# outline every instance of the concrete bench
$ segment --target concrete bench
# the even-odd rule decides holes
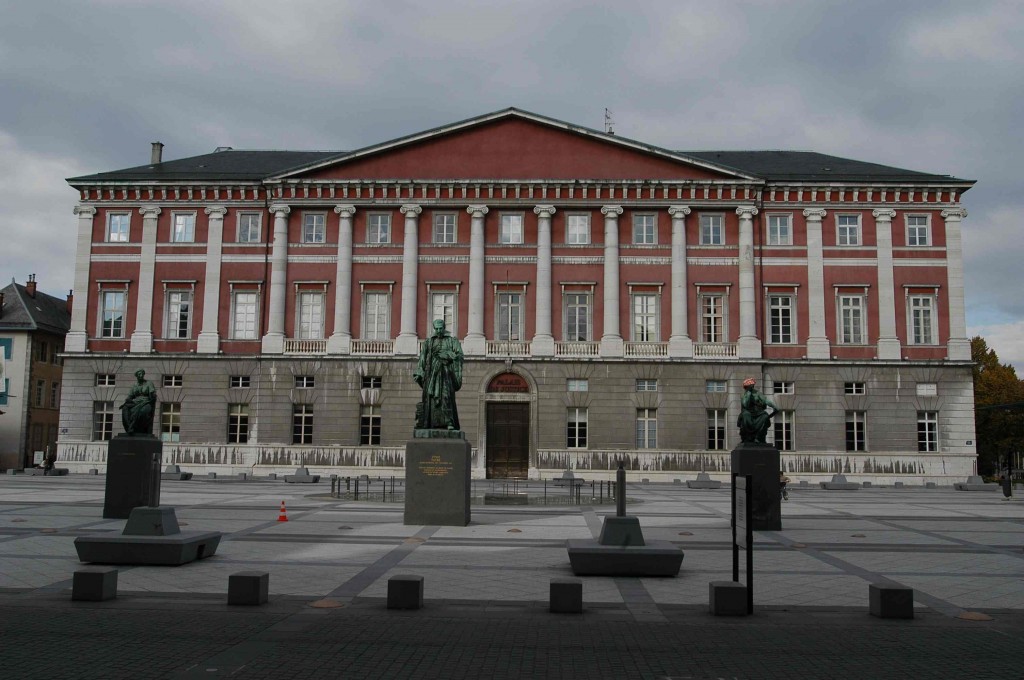
[[[717,616],[748,616],[747,587],[743,583],[732,581],[714,581],[709,583],[709,609],[711,614]]]
[[[117,593],[117,587],[118,569],[111,567],[90,567],[73,572],[72,600],[79,601],[102,601],[114,599]]]
[[[287,483],[318,483],[320,479],[320,475],[311,475],[306,467],[299,467],[293,475],[286,475],[283,480]]]
[[[583,585],[582,580],[570,578],[555,578],[550,580],[549,593],[549,611],[553,613],[582,613],[583,603]]]
[[[881,618],[891,618],[910,619],[914,618],[913,603],[913,589],[902,585],[885,583],[875,583],[869,585],[869,610],[871,615]]]
[[[255,571],[242,571],[229,575],[228,598],[228,605],[262,605],[268,601],[269,585],[269,572]]]
[[[423,605],[424,580],[422,576],[412,575],[398,575],[388,579],[387,604],[387,609],[404,609],[413,610],[420,609]]]

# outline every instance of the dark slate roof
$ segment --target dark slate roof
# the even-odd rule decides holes
[[[806,151],[765,150],[761,151],[681,151],[677,153],[716,164],[738,169],[770,181],[884,181],[929,183],[954,181],[966,182],[950,176],[926,173]]]
[[[344,156],[347,152],[329,151],[274,151],[226,150],[219,152],[159,163],[71,178],[67,180],[72,185],[91,182],[122,181],[158,182],[165,181],[230,181],[234,180],[255,181],[292,169],[308,165],[332,156]]]
[[[71,315],[67,310],[66,300],[53,297],[37,290],[35,297],[31,297],[24,286],[13,282],[0,291],[3,295],[2,317],[0,315],[0,330],[41,330],[63,335],[69,331]]]

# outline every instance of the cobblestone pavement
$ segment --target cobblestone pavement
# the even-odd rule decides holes
[[[785,506],[782,532],[757,532],[754,550],[756,615],[742,618],[712,617],[707,611],[708,581],[731,578],[727,490],[701,491],[668,484],[630,485],[630,513],[640,517],[646,537],[673,541],[687,553],[679,577],[667,579],[585,578],[583,615],[556,615],[546,612],[549,579],[570,575],[564,540],[591,537],[614,507],[597,503],[580,506],[476,507],[468,528],[403,526],[400,504],[353,502],[326,497],[326,489],[272,482],[222,483],[199,481],[164,484],[163,503],[175,506],[183,528],[225,532],[218,555],[180,568],[121,567],[118,599],[100,604],[70,601],[70,578],[78,567],[72,539],[88,533],[120,532],[124,521],[102,520],[103,479],[73,477],[0,477],[0,672],[6,678],[364,678],[753,678],[1024,677],[1014,653],[1024,640],[1024,512],[1017,501],[1001,502],[999,494],[932,489],[794,490]],[[867,585],[875,581],[899,582],[915,589],[915,620],[879,620],[867,614]],[[261,607],[230,607],[225,604],[228,574],[251,568],[271,572],[271,603]],[[426,607],[414,612],[387,611],[383,600],[388,576],[403,572],[424,575]],[[275,522],[281,499],[287,502],[290,522]],[[312,607],[327,598],[336,608]]]

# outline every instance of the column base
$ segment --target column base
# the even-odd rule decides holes
[[[398,336],[395,341],[394,346],[394,353],[397,355],[418,355],[419,351],[419,344],[418,337],[414,334],[405,333]]]
[[[809,338],[806,347],[806,358],[811,359],[831,359],[830,341],[826,338]]]
[[[947,359],[953,361],[970,361],[972,358],[970,341],[964,338],[956,339],[951,338],[947,344]]]
[[[901,344],[899,340],[895,338],[879,338],[877,345],[877,358],[881,360],[899,360],[902,358],[901,353]]]
[[[693,342],[690,336],[682,335],[680,336],[671,336],[669,340],[668,353],[670,358],[693,358],[694,354]]]
[[[332,334],[328,339],[326,346],[327,354],[351,354],[351,349],[352,337],[348,334]]]
[[[599,353],[601,357],[608,357],[612,358],[624,356],[624,341],[622,337],[617,335],[605,335],[600,339]]]
[[[465,355],[476,356],[482,356],[486,354],[486,339],[484,335],[480,334],[468,334],[463,341],[463,351]]]
[[[219,337],[218,333],[205,333],[201,332],[198,337],[197,344],[197,353],[217,353],[219,350]]]
[[[283,333],[269,333],[262,338],[262,353],[267,354],[283,354],[284,350],[284,342],[285,338]]]
[[[737,347],[738,358],[745,359],[760,359],[762,356],[762,348],[761,343],[756,337],[750,336],[745,337],[741,336],[738,340]]]
[[[88,336],[85,332],[79,331],[71,331],[65,337],[65,346],[64,351],[70,353],[75,352],[79,352],[83,353],[87,351]]]
[[[151,353],[153,346],[153,338],[152,333],[144,331],[138,331],[132,334],[130,341],[130,353]]]
[[[531,356],[554,356],[555,350],[555,342],[553,336],[549,335],[536,335],[531,342]]]

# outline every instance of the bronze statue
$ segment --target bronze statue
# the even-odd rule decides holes
[[[156,388],[152,382],[145,380],[145,370],[139,369],[134,373],[138,383],[132,387],[122,405],[120,406],[125,433],[129,435],[152,435],[153,421],[156,399]]]
[[[743,383],[744,391],[741,401],[741,410],[737,422],[740,432],[741,441],[745,443],[753,443],[766,444],[766,435],[771,423],[771,419],[777,410],[777,406],[756,389],[756,381],[752,378],[747,378]],[[768,406],[774,409],[770,414],[767,410]]]
[[[461,389],[464,356],[460,343],[446,330],[444,319],[436,319],[433,323],[434,334],[423,343],[417,367],[413,375],[415,380],[422,388],[422,399],[416,409],[416,429],[437,429],[460,430],[460,426],[454,393]]]

